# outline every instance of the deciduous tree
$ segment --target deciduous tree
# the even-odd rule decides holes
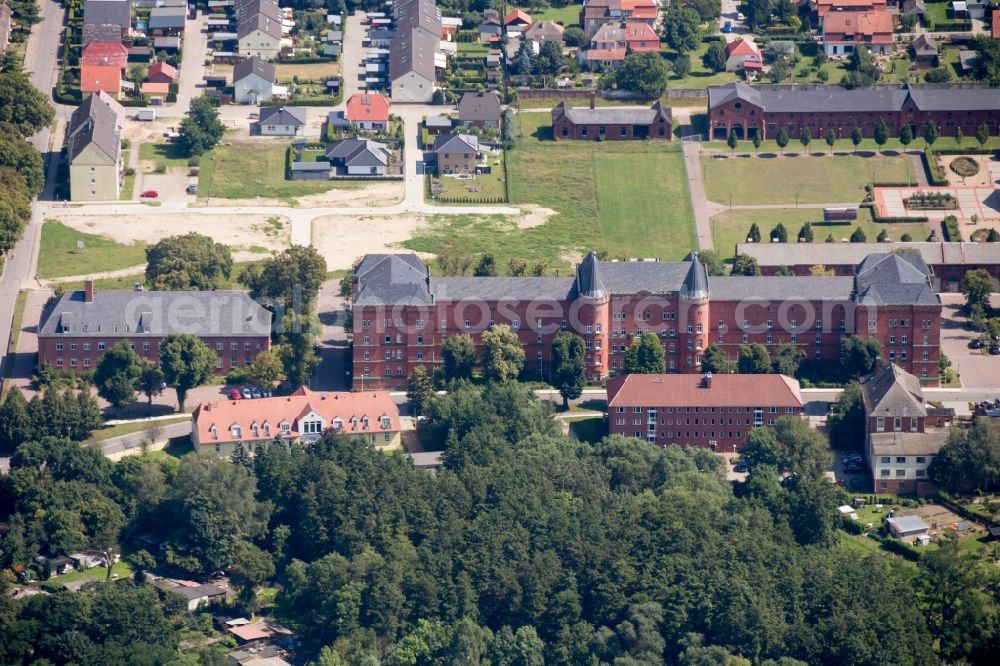
[[[623,364],[623,374],[657,374],[665,372],[665,357],[663,347],[656,335],[652,333],[647,333],[638,338],[634,339],[626,349]]]
[[[198,337],[188,334],[170,334],[160,344],[159,352],[162,370],[166,383],[173,387],[177,395],[179,411],[184,412],[185,400],[188,391],[206,382],[216,367],[216,353],[208,348]]]
[[[481,363],[484,377],[489,381],[504,383],[517,378],[523,368],[525,355],[524,350],[517,335],[506,325],[497,325],[489,328],[481,334],[481,343],[483,349]]]
[[[476,363],[476,351],[475,344],[469,334],[461,334],[452,336],[448,336],[442,344],[441,352],[442,356],[444,377],[447,380],[468,380],[472,378],[473,369]]]
[[[585,384],[585,347],[583,339],[579,336],[569,332],[560,332],[553,338],[551,364],[551,380],[562,396],[564,409],[568,409],[569,400],[579,398]]]
[[[145,271],[146,282],[152,288],[158,290],[179,290],[202,291],[219,289],[230,276],[233,264],[231,253],[228,247],[214,241],[210,237],[194,232],[183,235],[164,238],[146,250],[147,265]]]
[[[94,384],[100,396],[106,400],[116,409],[120,409],[135,401],[136,384],[140,376],[141,370],[141,360],[128,341],[123,340],[112,346],[103,353],[98,361],[94,376]]]

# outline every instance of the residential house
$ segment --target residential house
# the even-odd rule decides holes
[[[351,123],[346,117],[344,111],[333,111],[328,114],[326,125],[328,130],[337,133],[344,133],[349,131]]]
[[[98,550],[87,549],[74,553],[67,556],[74,562],[76,570],[83,570],[106,565],[107,560],[104,552]],[[113,564],[119,562],[121,558],[118,553],[109,552],[108,554]]]
[[[952,136],[959,126],[968,135],[974,134],[979,125],[986,123],[992,135],[1000,133],[1000,97],[994,89],[983,86],[955,85],[933,85],[921,86],[905,84],[848,90],[840,86],[797,85],[793,88],[772,86],[752,87],[741,82],[708,88],[708,119],[711,138],[724,140],[734,128],[740,137],[748,137],[759,131],[764,139],[774,137],[783,127],[792,139],[799,138],[802,127],[809,127],[813,137],[821,137],[831,130],[839,138],[848,138],[855,127],[860,127],[864,136],[871,138],[879,118],[886,123],[892,136],[898,136],[901,124],[909,124],[917,137],[931,120],[935,122],[942,136]]]
[[[515,8],[506,15],[503,20],[504,29],[508,32],[525,32],[532,24],[532,17],[521,9]]]
[[[38,555],[35,560],[49,576],[56,576],[65,574],[74,570],[74,562],[68,557],[64,555],[52,556],[46,556]]]
[[[390,160],[391,152],[387,145],[370,140],[353,138],[339,141],[328,145],[326,155],[331,165],[335,167],[338,175],[361,176],[382,176],[386,175]]]
[[[911,42],[910,47],[913,53],[913,58],[915,62],[936,67],[939,61],[939,50],[933,38],[928,37],[926,33],[922,33]]]
[[[226,590],[218,585],[207,583],[200,584],[193,581],[165,579],[161,578],[153,581],[154,586],[166,592],[179,595],[185,599],[187,611],[192,612],[208,606],[217,601],[224,601],[226,596]]]
[[[82,45],[85,46],[92,42],[108,42],[113,43],[122,41],[122,30],[120,26],[116,24],[99,24],[85,23],[82,30]]]
[[[240,21],[237,26],[238,53],[246,57],[254,56],[266,60],[273,60],[281,51],[282,29],[281,21],[262,13],[256,13]]]
[[[331,166],[329,162],[325,160],[313,161],[293,161],[290,165],[290,176],[291,180],[314,180],[318,181],[329,180],[331,175]]]
[[[252,56],[235,64],[233,70],[234,99],[237,103],[254,105],[271,100],[275,83],[276,71],[274,65],[256,56]]]
[[[85,280],[84,289],[64,292],[43,313],[38,327],[39,365],[46,363],[55,368],[79,372],[92,370],[105,350],[121,341],[129,342],[140,357],[157,361],[160,342],[171,333],[195,334],[216,353],[216,372],[221,375],[250,365],[260,352],[270,349],[271,313],[242,291],[133,291],[121,290],[95,291],[93,280]]]
[[[709,372],[703,376],[679,374],[639,374],[619,375],[609,380],[607,385],[608,405],[607,419],[609,434],[638,438],[664,446],[673,444],[705,447],[717,452],[734,453],[743,446],[750,431],[755,428],[773,426],[778,418],[785,415],[802,416],[803,404],[798,380],[779,374],[723,374],[714,376]]]
[[[439,174],[471,174],[476,172],[477,159],[480,149],[478,140],[475,136],[467,134],[442,134],[435,137],[433,150],[437,160],[437,169]]]
[[[388,130],[389,124],[389,100],[383,95],[376,93],[356,93],[347,101],[346,110],[346,119],[356,125],[359,129],[367,131],[383,132]]]
[[[837,364],[843,336],[856,334],[877,339],[885,350],[892,348],[897,364],[919,378],[922,385],[937,386],[942,304],[926,283],[927,275],[901,268],[892,255],[876,255],[864,261],[854,276],[833,277],[709,276],[695,254],[680,262],[648,261],[601,262],[591,252],[571,275],[547,277],[437,277],[414,255],[368,255],[353,272],[353,385],[356,390],[405,389],[407,376],[417,367],[432,367],[443,341],[452,335],[469,334],[478,345],[489,324],[508,324],[519,338],[526,354],[525,373],[543,379],[548,378],[552,339],[562,329],[584,337],[586,348],[585,365],[588,382],[597,382],[622,371],[627,345],[642,332],[656,331],[665,352],[664,373],[701,374],[701,356],[712,342],[735,361],[742,345],[760,343],[773,351],[783,344],[795,344],[808,359]],[[405,328],[396,326],[399,321],[418,322]],[[783,316],[774,317],[780,305]]]
[[[424,127],[429,135],[436,135],[450,132],[453,126],[453,122],[451,118],[447,116],[429,116],[424,119]]]
[[[563,39],[564,27],[560,24],[553,21],[546,20],[542,20],[533,23],[524,33],[525,39],[538,45],[548,42],[555,42],[562,48],[564,44]]]
[[[258,125],[261,136],[295,136],[301,133],[307,122],[307,109],[303,107],[278,107],[273,106],[260,108]]]
[[[178,72],[174,66],[162,61],[157,61],[148,68],[147,72],[146,81],[154,83],[173,83],[177,80]]]
[[[892,536],[907,541],[915,541],[919,540],[923,541],[929,537],[929,527],[918,515],[912,515],[908,516],[895,516],[886,519],[887,525]]]
[[[159,7],[153,8],[150,12],[148,26],[150,34],[157,36],[175,36],[181,34],[184,30],[187,10],[185,6],[179,6],[175,7]]]
[[[131,6],[128,0],[85,0],[83,7],[83,25],[91,24],[98,25],[112,24],[118,26],[119,30],[118,39],[129,34],[131,27]]]
[[[640,22],[631,21],[624,24],[624,39],[626,46],[634,52],[638,53],[645,52],[659,52],[660,48],[660,39],[656,32],[649,24]]]
[[[904,493],[924,495],[937,491],[927,473],[928,467],[947,440],[947,426],[953,418],[955,410],[939,409],[928,406],[924,398],[920,380],[892,361],[860,380],[865,414],[866,448],[873,484],[876,492]],[[893,341],[905,334],[893,332]]]
[[[496,92],[465,92],[458,104],[458,124],[465,127],[499,128],[501,119],[501,106],[499,97]]]
[[[746,39],[739,38],[725,45],[726,63],[725,70],[730,72],[749,71],[761,72],[763,64],[761,52],[755,44],[751,41]]]
[[[823,45],[826,56],[849,55],[858,46],[865,46],[872,54],[887,55],[894,51],[893,24],[892,15],[886,11],[873,11],[869,12],[832,12],[823,20]]]
[[[400,102],[429,102],[434,94],[437,69],[446,67],[445,56],[439,52],[442,30],[442,20],[440,11],[433,0],[404,0],[393,4],[397,33],[390,43],[389,50],[388,78],[393,99]]]
[[[86,96],[81,104],[73,111],[67,128],[66,141],[70,175],[70,199],[74,201],[106,201],[118,199],[124,167],[121,154],[121,133],[124,122],[124,108],[106,92],[100,91]]]
[[[315,392],[303,386],[288,396],[247,400],[225,400],[202,402],[192,413],[192,442],[197,453],[231,456],[240,446],[251,453],[278,440],[286,444],[311,444],[327,432],[361,438],[380,448],[395,448],[401,443],[401,428],[398,408],[388,392],[353,393],[349,392]]]
[[[480,41],[486,43],[494,39],[499,37],[502,33],[501,19],[495,9],[486,9],[484,12],[484,18],[478,27],[479,37]]]
[[[285,660],[285,652],[277,646],[270,643],[257,643],[251,648],[240,648],[227,653],[226,663],[231,666],[291,666],[290,662]]]
[[[886,0],[816,0],[815,4],[816,6],[817,15],[821,22],[832,12],[861,12],[882,11],[886,11]]]
[[[440,37],[442,41],[452,41],[454,37],[461,28],[463,22],[461,17],[443,17],[441,19],[442,24]]]
[[[672,118],[671,109],[658,102],[648,109],[633,109],[618,107],[596,107],[592,97],[590,108],[572,107],[565,100],[552,110],[553,138],[557,140],[567,139],[584,140],[622,140],[655,138],[665,140],[672,139]]]
[[[161,105],[165,103],[169,95],[170,83],[151,82],[147,81],[141,84],[140,89],[141,94],[148,104],[155,105]]]
[[[590,40],[590,48],[580,53],[581,63],[593,70],[615,66],[623,61],[627,52],[625,37],[625,30],[621,24],[609,22],[600,27]]]
[[[926,14],[926,9],[925,0],[903,0],[900,4],[900,15],[913,15],[923,19]]]
[[[81,78],[80,89],[83,94],[104,91],[115,97],[120,95],[123,77],[127,65],[128,53],[126,47],[119,42],[91,42],[83,48],[81,63]]]
[[[585,0],[580,12],[580,23],[588,36],[595,34],[603,24],[610,21],[619,23],[623,21],[646,23],[651,27],[655,26],[658,19],[660,5],[657,0]]]

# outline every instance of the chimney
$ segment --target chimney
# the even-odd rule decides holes
[[[91,304],[94,300],[94,283],[93,279],[88,277],[84,281],[84,301]]]
[[[596,103],[596,92],[592,91],[590,94],[589,99],[589,106],[591,110],[595,109]]]
[[[703,382],[703,387],[707,389],[711,389],[712,385],[712,373],[708,372],[704,375]]]

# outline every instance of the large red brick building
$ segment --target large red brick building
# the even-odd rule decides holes
[[[752,257],[758,262],[762,275],[777,275],[786,269],[796,275],[808,275],[814,266],[820,265],[838,275],[852,276],[857,265],[870,254],[902,252],[914,254],[913,262],[922,261],[929,273],[931,287],[937,292],[957,292],[966,273],[972,270],[984,269],[1000,285],[1000,244],[983,242],[886,242],[874,243],[738,243],[734,252]],[[853,227],[845,226],[845,236]]]
[[[703,376],[676,374],[634,374],[615,377],[608,382],[608,434],[639,438],[662,445],[676,444],[707,447],[720,452],[733,452],[742,447],[750,430],[756,427],[773,426],[780,415],[802,415],[803,407],[798,381],[782,375],[744,375],[726,374],[713,376],[709,373]]]
[[[820,141],[831,129],[838,138],[849,138],[856,127],[860,127],[865,137],[872,137],[879,118],[886,123],[892,136],[898,136],[901,126],[909,124],[915,136],[921,136],[928,122],[935,122],[941,136],[953,136],[959,126],[966,135],[972,135],[981,124],[988,124],[991,136],[1000,133],[1000,96],[995,88],[967,84],[905,85],[888,85],[850,90],[837,86],[791,85],[754,87],[737,82],[708,88],[709,133],[712,138],[724,139],[734,130],[739,138],[750,138],[756,133],[767,139],[774,138],[783,127],[792,139],[800,137],[803,127],[808,127],[813,138]]]
[[[194,334],[216,353],[218,375],[250,365],[259,353],[270,348],[272,314],[242,291],[95,291],[92,280],[86,280],[84,290],[64,293],[43,312],[38,328],[38,364],[47,363],[55,368],[82,372],[94,369],[103,351],[126,339],[140,357],[158,361],[159,343],[169,334]]]
[[[650,109],[633,109],[617,107],[595,107],[595,99],[591,97],[589,108],[572,107],[565,100],[551,111],[553,138],[557,140],[569,139],[578,140],[630,140],[654,138],[664,140],[672,140],[672,118],[671,109],[656,101]]]
[[[937,385],[941,303],[930,287],[926,271],[903,255],[873,254],[860,263],[852,277],[709,277],[695,255],[682,262],[643,261],[603,262],[591,252],[577,268],[574,277],[431,277],[428,268],[414,254],[366,256],[354,270],[353,335],[353,387],[358,390],[405,389],[407,376],[415,367],[441,364],[440,347],[448,336],[467,333],[478,343],[481,332],[495,324],[507,324],[517,333],[525,351],[525,374],[547,378],[553,337],[564,329],[582,336],[585,342],[588,380],[598,382],[622,370],[626,348],[638,334],[655,333],[666,351],[664,372],[701,373],[701,354],[713,342],[735,359],[742,344],[761,343],[771,348],[786,343],[797,345],[809,359],[838,360],[843,336],[859,335],[880,340],[886,356],[914,374],[926,385]]]

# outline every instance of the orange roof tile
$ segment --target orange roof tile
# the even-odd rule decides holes
[[[658,406],[702,407],[755,406],[802,407],[802,402],[798,381],[783,375],[723,374],[712,376],[710,388],[705,388],[703,376],[692,374],[632,374],[612,378],[607,385],[609,408],[621,406]]]
[[[121,91],[122,69],[116,66],[105,66],[83,65],[81,69],[81,79],[80,88],[83,93],[103,91],[116,95]]]
[[[832,41],[859,41],[859,36],[876,43],[892,43],[892,35],[893,31],[892,16],[886,11],[874,11],[870,12],[832,12],[824,20],[823,26],[825,39]]]
[[[992,12],[991,35],[993,39],[1000,39],[1000,9],[994,9]]]
[[[728,43],[725,48],[726,56],[727,58],[733,55],[752,56],[760,56],[760,52],[755,44],[754,44],[748,40],[738,39]]]
[[[531,24],[532,22],[532,17],[521,9],[514,9],[505,16],[503,20],[503,24],[506,25],[516,22]]]
[[[168,77],[171,79],[176,79],[178,73],[176,68],[166,62],[158,61],[149,67],[147,76],[151,77],[161,75]]]
[[[311,412],[320,416],[325,422],[325,427],[330,428],[336,419],[341,419],[344,434],[355,434],[383,432],[398,432],[400,428],[398,408],[387,391],[318,393],[302,386],[290,396],[239,400],[224,400],[204,402],[198,406],[192,416],[195,429],[200,443],[222,443],[238,441],[232,436],[231,427],[238,424],[243,431],[243,439],[266,439],[264,425],[268,425],[272,438],[281,432],[280,423],[289,423],[288,437],[296,438],[303,434],[298,431],[298,420]],[[383,417],[389,417],[389,428],[383,429],[378,421]],[[257,424],[261,436],[252,436],[252,427]],[[369,430],[364,430],[363,422],[366,416],[369,422]],[[352,421],[358,419],[357,431],[352,428]],[[216,434],[211,433],[214,425]]]
[[[627,50],[626,48],[615,48],[613,49],[590,49],[585,52],[585,56],[588,61],[597,61],[624,60]]]
[[[346,118],[351,122],[366,121],[371,122],[376,121],[388,122],[390,105],[388,100],[385,96],[375,93],[355,93],[347,102]]]
[[[140,88],[141,94],[161,94],[165,95],[169,93],[170,83],[143,82]]]
[[[81,66],[87,65],[104,66],[117,66],[123,69],[127,66],[128,50],[122,43],[108,42],[91,42],[84,47],[81,60]]]

